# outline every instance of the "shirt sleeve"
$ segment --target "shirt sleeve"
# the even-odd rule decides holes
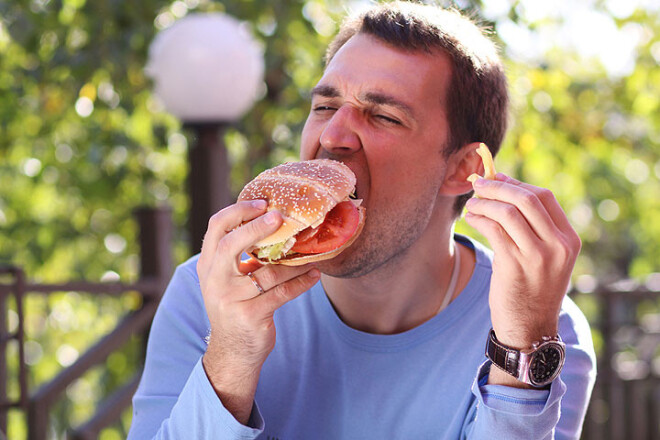
[[[476,398],[475,406],[467,421],[463,437],[471,440],[499,438],[512,439],[553,439],[560,440],[579,439],[584,419],[596,376],[596,360],[589,326],[585,318],[574,303],[569,300],[564,302],[564,310],[560,316],[560,334],[566,345],[566,360],[560,376],[552,382],[549,390],[522,389],[498,385],[487,384],[491,363],[487,361],[481,365],[472,387],[472,392]]]
[[[165,293],[154,318],[149,337],[144,371],[137,391],[133,399],[133,418],[128,440],[159,439],[254,439],[263,431],[264,422],[255,402],[248,426],[242,425],[225,409],[206,376],[201,360],[206,348],[205,338],[208,333],[209,325],[194,267],[195,260],[191,260],[177,269]]]

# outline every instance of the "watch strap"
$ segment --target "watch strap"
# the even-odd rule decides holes
[[[519,377],[519,367],[520,351],[505,346],[498,342],[493,329],[491,329],[489,335],[486,346],[486,356],[497,366],[509,374],[517,378]]]

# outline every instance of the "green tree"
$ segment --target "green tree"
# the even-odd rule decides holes
[[[644,281],[648,275],[660,271],[660,227],[655,220],[660,213],[660,115],[660,71],[657,66],[660,61],[660,16],[658,11],[638,10],[627,18],[616,20],[619,28],[637,32],[641,35],[634,68],[630,74],[620,77],[609,75],[600,63],[587,60],[570,51],[553,49],[544,59],[544,65],[535,66],[510,64],[510,78],[515,103],[511,128],[499,162],[519,178],[553,190],[583,240],[583,248],[575,275],[588,275],[605,282],[631,277]]]
[[[249,23],[265,47],[267,95],[225,136],[232,165],[232,189],[236,193],[250,177],[269,166],[296,157],[299,134],[308,111],[307,93],[321,75],[323,51],[349,1],[274,1],[146,0],[138,2],[67,0],[24,0],[0,3],[0,262],[22,266],[31,278],[51,282],[78,278],[135,280],[138,273],[136,226],[130,212],[139,205],[172,205],[177,229],[175,261],[187,258],[185,222],[188,203],[185,192],[187,137],[181,123],[158,107],[144,72],[149,44],[157,31],[190,12],[225,11]],[[660,270],[660,223],[654,220],[660,215],[659,185],[660,169],[660,70],[660,18],[657,10],[640,11],[616,21],[617,27],[638,26],[644,36],[632,74],[614,78],[596,64],[588,66],[577,54],[556,47],[545,56],[542,64],[508,61],[513,102],[512,127],[496,165],[520,179],[553,189],[585,243],[576,271],[577,279],[644,278]],[[29,297],[26,304],[32,389],[47,380],[116,323],[117,316],[138,306],[134,295],[100,300],[78,293],[64,292],[45,297]],[[77,383],[53,412],[57,434],[89,417],[92,405],[133,372],[140,361],[139,344],[135,341]],[[534,30],[545,23],[525,21],[518,1],[502,17]],[[9,438],[23,438],[26,430],[20,415],[12,414]],[[104,438],[124,437],[130,418],[128,412],[119,426],[104,433]],[[457,6],[481,11],[481,1],[462,1]],[[15,312],[10,312],[10,325],[15,322]]]
[[[189,12],[225,11],[249,23],[265,47],[268,92],[247,117],[226,134],[235,192],[250,176],[276,162],[294,157],[300,129],[308,111],[305,93],[319,76],[324,45],[336,27],[331,6],[319,1],[283,1],[269,2],[235,1],[220,3],[202,0],[129,2],[65,0],[4,2],[0,3],[0,242],[0,262],[22,266],[32,279],[52,282],[80,278],[91,280],[135,280],[138,273],[136,226],[130,212],[139,205],[171,205],[177,226],[176,262],[188,257],[184,227],[188,205],[185,191],[187,136],[180,122],[159,108],[151,93],[151,84],[144,72],[149,46],[156,32]],[[121,312],[137,307],[134,294],[102,301],[79,293],[63,292],[47,297],[28,297],[26,327],[31,389],[45,382],[115,324]],[[131,373],[141,361],[137,341],[107,360],[106,367],[94,370],[69,389],[68,397],[53,410],[55,431],[59,433],[89,417],[92,406]],[[21,438],[26,434],[22,418],[13,412],[10,421],[10,438]],[[124,437],[130,419],[127,415],[121,427],[104,435]],[[11,311],[10,326],[16,326],[16,312]],[[9,391],[16,397],[16,386]]]

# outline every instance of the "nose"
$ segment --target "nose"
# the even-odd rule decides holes
[[[348,105],[344,105],[335,112],[323,130],[319,140],[321,148],[334,155],[344,155],[353,153],[357,151],[361,148],[361,141],[358,132],[359,116],[359,110]]]

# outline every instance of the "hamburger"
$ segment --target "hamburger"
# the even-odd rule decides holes
[[[365,219],[365,209],[360,206],[361,201],[354,198],[356,178],[353,172],[341,162],[325,159],[318,159],[305,161],[285,163],[263,172],[245,186],[238,197],[238,201],[244,201],[262,199],[267,201],[267,211],[278,210],[284,219],[281,227],[274,233],[255,244],[255,248],[250,250],[250,254],[261,262],[294,266],[334,258],[354,242],[362,230]]]

